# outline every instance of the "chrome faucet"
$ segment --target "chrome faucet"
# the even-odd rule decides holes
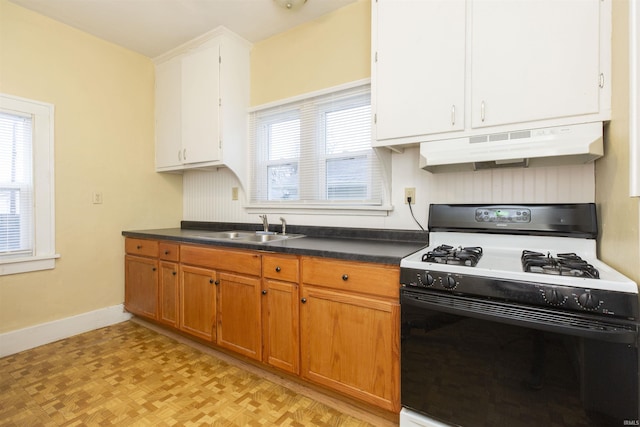
[[[268,221],[266,213],[265,215],[259,215],[259,216],[262,220],[263,225],[265,234],[266,232],[267,234],[269,230],[268,229],[269,226]]]
[[[282,222],[282,234],[283,236],[286,235],[286,220],[282,217],[280,217],[280,221]]]

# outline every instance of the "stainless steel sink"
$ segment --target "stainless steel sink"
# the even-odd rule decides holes
[[[303,237],[303,235],[290,234],[286,235],[276,234],[255,234],[253,235],[240,237],[236,240],[264,243],[283,240],[296,238]]]
[[[253,231],[241,231],[233,230],[231,231],[225,231],[219,232],[215,231],[198,231],[188,236],[190,237],[211,240],[236,241],[262,243],[265,243],[295,238],[304,237],[304,235],[296,234],[289,234],[285,235],[277,234],[260,234]]]

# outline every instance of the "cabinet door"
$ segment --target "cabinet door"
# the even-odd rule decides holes
[[[257,360],[261,360],[261,339],[260,306],[260,280],[256,278],[224,273],[221,273],[219,286],[217,344],[241,354]]]
[[[600,0],[527,0],[519,1],[472,1],[472,29],[471,112],[472,128],[594,113],[599,111],[599,16]]]
[[[126,310],[132,313],[154,319],[157,317],[158,296],[158,263],[156,259],[139,257],[127,255],[125,257],[125,306]]]
[[[159,303],[158,318],[161,322],[176,328],[178,327],[178,313],[179,307],[178,294],[178,288],[179,282],[178,277],[178,264],[171,262],[166,262],[160,261],[159,290]]]
[[[302,291],[300,314],[301,318],[301,372],[303,377],[320,384],[327,386],[385,409],[397,412],[400,408],[399,393],[399,307],[398,303],[305,286]]]
[[[376,29],[372,36],[376,42],[373,87],[376,116],[376,139],[380,140],[460,130],[464,128],[465,46],[465,0],[408,1],[378,0],[373,6],[377,11],[377,22],[372,23]]]
[[[298,285],[295,283],[264,279],[263,286],[263,335],[264,353],[263,360],[270,365],[295,374],[299,374],[299,294]]]
[[[180,266],[180,329],[195,336],[211,342],[215,341],[216,335],[215,323],[216,311],[216,272],[212,270],[188,266]]]
[[[182,133],[183,163],[194,163],[220,160],[219,129],[219,107],[220,99],[219,76],[219,42],[210,42],[207,46],[185,55],[182,61],[182,97],[181,101],[182,117]]]
[[[155,147],[156,169],[182,167],[182,135],[181,126],[182,70],[181,56],[179,56],[156,66],[155,119],[155,132],[156,136]]]

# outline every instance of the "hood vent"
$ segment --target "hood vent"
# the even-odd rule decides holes
[[[603,155],[603,130],[601,122],[583,124],[481,135],[462,138],[424,142],[420,144],[420,167],[428,171],[435,172],[468,171],[494,168],[547,166],[588,163]]]

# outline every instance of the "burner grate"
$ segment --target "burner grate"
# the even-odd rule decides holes
[[[542,274],[548,274],[588,278],[599,279],[599,273],[597,269],[574,253],[559,253],[555,258],[548,252],[546,255],[540,252],[524,250],[521,256],[523,271]]]
[[[483,252],[481,247],[463,247],[459,246],[455,248],[452,246],[443,244],[430,251],[429,251],[422,256],[422,261],[427,262],[455,265],[460,265],[474,267],[478,262],[482,256]]]

